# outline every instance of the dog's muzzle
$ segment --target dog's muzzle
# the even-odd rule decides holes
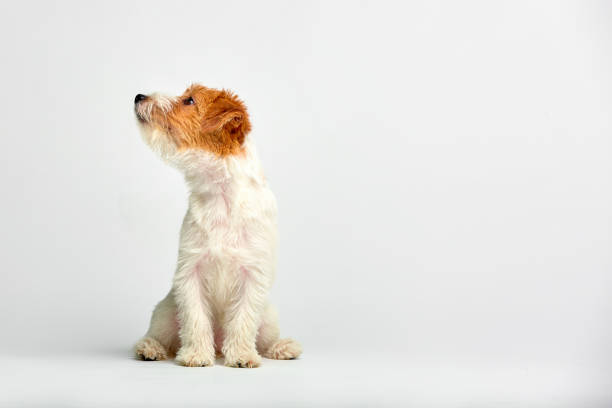
[[[148,122],[150,111],[146,106],[143,106],[143,102],[147,101],[150,98],[146,95],[142,94],[137,94],[134,99],[134,109],[137,119],[142,123]]]

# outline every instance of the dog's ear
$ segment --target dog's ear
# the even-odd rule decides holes
[[[201,129],[202,136],[215,146],[223,154],[229,154],[235,152],[240,149],[251,127],[246,107],[236,96],[227,91],[221,91],[220,95],[207,107],[205,117]]]

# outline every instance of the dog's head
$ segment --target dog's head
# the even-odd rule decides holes
[[[148,95],[138,94],[135,99],[135,112],[145,140],[153,149],[168,159],[182,152],[197,151],[205,151],[219,158],[241,154],[246,136],[250,130],[250,123],[245,105],[238,97],[229,91],[212,89],[197,84],[189,87],[181,96],[171,97],[155,94]]]

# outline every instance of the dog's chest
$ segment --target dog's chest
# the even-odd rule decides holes
[[[199,201],[195,200],[190,203],[192,212],[195,218],[195,226],[199,229],[198,233],[201,237],[202,250],[206,252],[209,257],[222,258],[225,256],[230,255],[237,250],[248,245],[247,232],[248,228],[248,224],[245,219],[244,208],[239,198],[220,193],[209,197],[204,201]]]

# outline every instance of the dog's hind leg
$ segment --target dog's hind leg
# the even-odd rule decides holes
[[[264,310],[261,324],[258,331],[257,341],[256,343],[258,352],[265,358],[281,360],[296,359],[302,352],[302,347],[298,342],[290,338],[280,339],[280,333],[278,323],[278,315],[276,309],[268,303]]]
[[[180,341],[178,335],[178,331],[177,310],[172,291],[165,297],[162,301],[158,303],[153,312],[148,332],[134,347],[136,357],[143,360],[163,360],[175,354],[179,346]]]

